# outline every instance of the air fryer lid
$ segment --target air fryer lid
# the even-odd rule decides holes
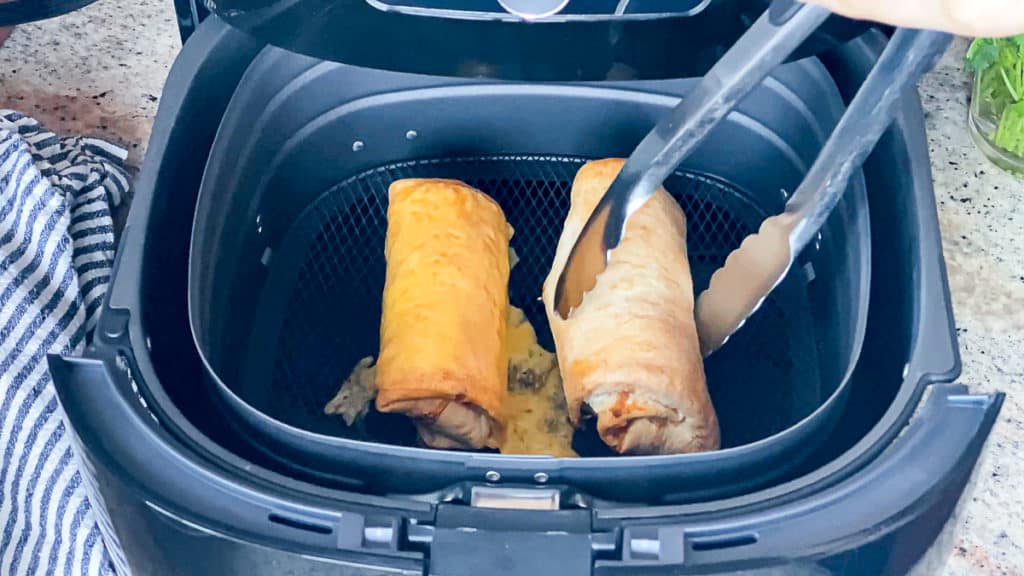
[[[316,57],[366,67],[407,72],[450,76],[532,80],[584,80],[589,81],[694,77],[703,75],[766,7],[770,0],[571,0],[555,15],[528,22],[510,14],[497,0],[226,0],[208,3],[227,22],[277,46]],[[818,53],[861,34],[868,25],[837,17],[824,24],[795,55],[795,59]],[[527,0],[505,0],[508,5],[522,4]]]

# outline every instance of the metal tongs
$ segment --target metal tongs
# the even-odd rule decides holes
[[[585,293],[594,287],[597,275],[605,269],[609,252],[620,244],[628,218],[649,199],[676,168],[735,107],[748,94],[775,68],[789,57],[830,15],[830,11],[815,5],[805,5],[794,0],[774,0],[768,9],[703,78],[693,91],[656,125],[637,147],[592,213],[576,242],[557,281],[555,295],[555,309],[564,320],[581,303]]]
[[[760,305],[785,275],[795,258],[817,232],[840,199],[853,173],[859,168],[891,122],[900,96],[937,62],[952,40],[951,34],[903,29],[897,31],[802,183],[788,202],[784,213],[766,220],[758,234],[753,235],[731,254],[697,302],[696,319],[703,354],[707,356],[722,345]],[[678,165],[733,108],[829,16],[827,10],[778,0],[713,68],[693,92],[653,129],[635,150],[590,217],[573,248],[556,284],[555,309],[564,319],[578,306],[607,264],[608,255],[621,241],[628,218],[645,203]]]
[[[708,289],[697,299],[695,315],[702,353],[706,357],[716,350],[758,310],[768,295],[785,277],[796,258],[816,235],[840,200],[854,172],[860,168],[892,121],[901,98],[923,74],[931,70],[952,42],[953,36],[940,32],[900,29],[894,35],[800,185],[787,202],[783,212],[764,221],[757,233],[749,236],[727,258],[724,265],[712,276]]]

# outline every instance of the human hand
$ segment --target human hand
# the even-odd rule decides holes
[[[897,26],[941,30],[962,35],[984,37],[1001,37],[1024,33],[1024,1],[1020,0],[804,0],[822,5],[837,13],[857,19],[876,21]]]

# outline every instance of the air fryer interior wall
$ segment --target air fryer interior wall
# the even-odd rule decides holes
[[[384,193],[391,178],[410,175],[461,176],[499,197],[517,230],[517,250],[524,257],[512,280],[513,303],[525,307],[542,335],[547,333],[536,299],[567,205],[567,190],[580,158],[626,155],[666,108],[693,85],[687,81],[603,86],[498,84],[422,77],[355,69],[268,48],[251,66],[227,112],[207,167],[194,229],[191,298],[195,335],[213,369],[232,389],[219,389],[231,420],[242,423],[248,437],[292,468],[344,482],[373,468],[373,484],[393,490],[441,486],[473,473],[460,464],[440,474],[435,467],[455,458],[433,451],[376,451],[370,462],[366,446],[345,441],[343,437],[408,443],[411,437],[373,434],[386,427],[368,419],[369,430],[347,430],[339,420],[323,417],[322,408],[361,355],[375,354],[382,262]],[[817,412],[767,445],[747,445],[740,453],[721,452],[702,461],[682,459],[661,481],[670,482],[683,472],[703,485],[689,487],[694,494],[720,483],[714,476],[730,470],[745,483],[763,484],[786,473],[822,439],[841,408],[843,393],[836,393],[857,355],[867,304],[869,230],[863,189],[858,181],[772,305],[708,369],[728,446],[762,440]],[[784,67],[709,139],[668,185],[690,211],[691,250],[700,284],[766,213],[779,211],[841,113],[842,101],[823,67],[813,60]],[[404,483],[388,473],[380,458],[394,458],[421,481]],[[642,490],[645,498],[657,490],[648,472]],[[593,484],[604,484],[598,466],[586,471]],[[602,454],[593,441],[578,446],[587,454]],[[560,474],[579,464],[557,464]]]

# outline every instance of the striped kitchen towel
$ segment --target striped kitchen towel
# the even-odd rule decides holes
[[[121,167],[126,152],[103,141],[85,138],[57,138],[32,119],[8,110],[0,110],[0,575],[94,575],[115,573],[88,496],[86,482],[78,470],[69,431],[53,388],[46,361],[47,353],[81,353],[96,321],[109,282],[115,247],[111,211],[126,195],[129,182]]]

